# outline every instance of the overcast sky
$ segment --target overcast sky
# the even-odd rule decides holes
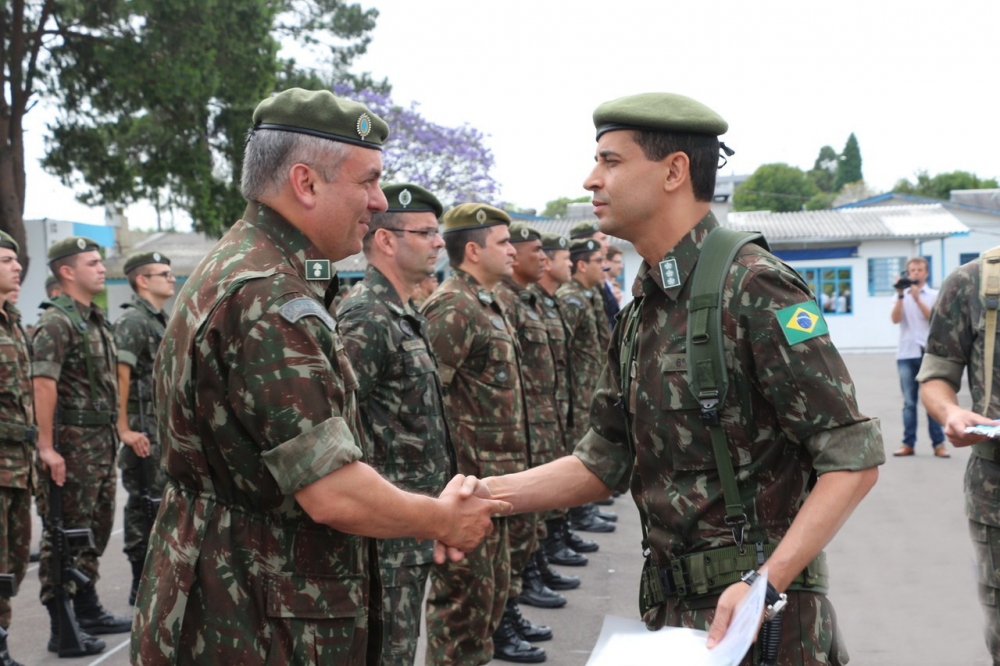
[[[468,123],[485,132],[496,159],[494,173],[506,202],[541,209],[549,199],[586,195],[581,184],[593,161],[594,135],[591,114],[600,102],[634,93],[656,91],[678,92],[708,104],[730,123],[723,140],[737,152],[722,173],[750,173],[763,163],[784,162],[809,170],[823,144],[840,151],[851,131],[858,137],[867,184],[880,192],[923,168],[931,173],[961,169],[986,177],[1000,177],[1000,87],[998,83],[998,0],[786,2],[729,2],[654,0],[647,2],[508,0],[504,2],[364,0],[380,12],[369,50],[355,68],[390,80],[396,102],[418,101],[426,118],[447,125]],[[45,113],[31,113],[28,124],[29,195],[26,214],[100,223],[104,214],[72,203],[72,194],[34,166],[42,152]],[[133,207],[128,213],[134,226],[152,226],[150,212]]]

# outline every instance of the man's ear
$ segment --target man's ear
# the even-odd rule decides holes
[[[667,155],[662,161],[665,170],[664,187],[664,192],[674,192],[686,183],[690,182],[690,159],[686,153],[678,151]]]
[[[481,253],[484,248],[480,247],[475,241],[468,241],[465,247],[465,259],[473,263],[478,264],[481,257]]]
[[[317,202],[317,193],[315,187],[318,174],[310,167],[301,163],[297,163],[290,168],[289,173],[289,182],[293,195],[302,206],[308,209],[314,208]]]

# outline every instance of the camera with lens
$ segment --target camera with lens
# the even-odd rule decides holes
[[[893,285],[895,290],[903,290],[907,289],[918,282],[913,280],[912,280],[905,276],[902,277]]]

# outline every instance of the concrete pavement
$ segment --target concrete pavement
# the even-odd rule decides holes
[[[831,594],[853,664],[888,666],[907,664],[922,666],[985,665],[990,663],[982,638],[982,619],[976,596],[972,553],[963,512],[962,480],[969,451],[952,449],[951,460],[932,457],[923,414],[916,457],[899,459],[890,457],[902,438],[901,399],[893,354],[846,355],[864,414],[881,417],[888,459],[881,469],[879,483],[827,549],[833,578]],[[611,508],[620,514],[617,531],[609,535],[586,535],[602,544],[599,552],[591,555],[589,567],[565,571],[583,577],[583,587],[565,593],[570,603],[562,610],[521,609],[531,620],[552,626],[556,639],[543,644],[553,666],[581,666],[586,663],[606,614],[636,618],[641,535],[636,508],[629,497],[623,497]],[[14,603],[14,617],[9,642],[13,656],[26,664],[128,664],[127,635],[106,636],[107,652],[89,659],[59,660],[44,650],[48,635],[48,617],[38,601],[37,565],[33,565]],[[122,551],[121,508],[126,495],[119,490],[115,530],[102,563],[101,600],[116,613],[129,612],[126,599],[131,573]],[[422,649],[416,664],[424,664]],[[36,519],[34,539],[41,527]]]

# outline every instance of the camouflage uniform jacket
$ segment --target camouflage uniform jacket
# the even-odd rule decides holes
[[[5,302],[0,310],[0,487],[24,489],[32,489],[32,479],[33,425],[33,393],[30,375],[30,356],[26,336],[20,324],[20,313],[12,303]]]
[[[605,281],[602,279],[601,283],[593,289],[589,290],[591,293],[591,304],[594,310],[594,317],[597,328],[598,340],[598,350],[600,354],[600,361],[602,368],[607,359],[606,355],[610,340],[612,326],[608,318],[608,313],[604,295]]]
[[[933,309],[927,346],[917,380],[922,382],[933,379],[946,380],[957,392],[960,388],[963,371],[967,369],[972,400],[972,411],[990,418],[1000,418],[1000,374],[995,357],[990,405],[984,405],[985,393],[985,374],[984,369],[986,321],[985,308],[980,295],[981,260],[975,260],[958,268],[945,279]],[[1000,497],[997,493],[997,481],[1000,477],[1000,463],[973,454],[969,459],[965,476],[966,516],[977,523],[1000,527]]]
[[[481,477],[511,473],[526,469],[529,463],[526,423],[522,400],[519,352],[515,336],[504,316],[504,312],[491,293],[466,272],[456,269],[425,303],[423,313],[428,322],[428,336],[437,359],[444,392],[445,411],[456,452],[458,473]]]
[[[369,266],[363,279],[339,305],[338,320],[346,351],[358,378],[357,397],[366,438],[370,448],[370,463],[387,479],[405,490],[436,496],[443,490],[453,473],[454,459],[444,415],[441,388],[435,361],[426,337],[426,320],[412,309],[412,303],[403,304],[391,282],[375,266]],[[408,538],[381,540],[380,553],[384,565],[405,566],[428,564],[433,561],[433,542]]]
[[[574,278],[559,287],[556,294],[567,333],[567,343],[569,363],[571,369],[569,390],[571,394],[572,408],[571,414],[572,426],[568,431],[570,446],[575,445],[590,428],[588,410],[607,355],[601,351],[598,323],[592,303],[596,291],[585,287]]]
[[[371,599],[369,540],[315,523],[296,502],[294,493],[364,456],[354,396],[357,383],[333,320],[321,302],[326,283],[306,281],[306,261],[324,259],[309,240],[273,210],[254,204],[209,253],[180,290],[156,363],[157,420],[169,480],[151,537],[132,633],[132,663],[365,663],[368,624],[379,615],[380,598]]]
[[[127,365],[131,368],[128,398],[128,412],[130,417],[137,416],[139,412],[139,398],[141,392],[146,430],[155,442],[156,432],[155,423],[153,419],[154,405],[152,386],[154,360],[165,330],[166,316],[164,312],[156,310],[149,302],[134,293],[130,302],[122,306],[126,311],[115,323],[114,329],[118,355],[118,362]],[[130,422],[139,420],[130,418]]]
[[[556,369],[556,397],[559,425],[561,432],[562,444],[558,457],[573,452],[569,437],[570,424],[568,418],[572,408],[569,388],[571,375],[566,329],[560,309],[560,304],[556,297],[549,294],[536,282],[529,286],[529,290],[534,294],[547,329],[549,341]]]
[[[753,243],[741,250],[730,269],[723,296],[722,328],[730,388],[719,413],[752,527],[755,523],[772,543],[781,540],[809,493],[813,474],[869,468],[885,462],[879,423],[859,413],[852,381],[839,354],[826,333],[789,346],[775,313],[784,308],[815,299],[796,272]],[[710,213],[664,257],[676,260],[680,284],[665,289],[660,272],[643,263],[633,287],[634,300],[618,319],[625,323],[634,307],[640,307],[635,373],[628,400],[630,419],[626,420],[621,401],[620,357],[624,323],[616,327],[607,365],[591,406],[591,428],[574,452],[607,486],[623,491],[630,487],[636,502],[647,517],[651,553],[658,566],[666,566],[669,556],[734,545],[731,531],[725,524],[725,504],[710,437],[686,378],[686,331],[692,274],[706,234],[718,224]],[[631,455],[625,432],[630,426],[635,442],[635,456]]]
[[[33,352],[32,377],[47,377],[57,383],[57,403],[60,414],[58,437],[60,448],[74,447],[78,450],[102,450],[113,455],[117,439],[114,423],[114,413],[117,409],[117,352],[112,331],[101,308],[94,304],[86,306],[63,294],[50,301],[42,302],[44,311],[35,329],[32,345]],[[108,422],[97,427],[92,426],[73,425],[74,415],[98,412],[108,415]],[[57,305],[67,309],[77,309],[87,330],[81,331]],[[91,381],[84,345],[89,346],[93,377]]]
[[[493,293],[503,305],[510,324],[516,332],[520,348],[524,400],[528,423],[532,465],[536,466],[550,462],[564,454],[564,440],[559,415],[557,396],[558,379],[554,355],[541,305],[536,294],[528,288],[523,287],[509,278],[498,284]]]

